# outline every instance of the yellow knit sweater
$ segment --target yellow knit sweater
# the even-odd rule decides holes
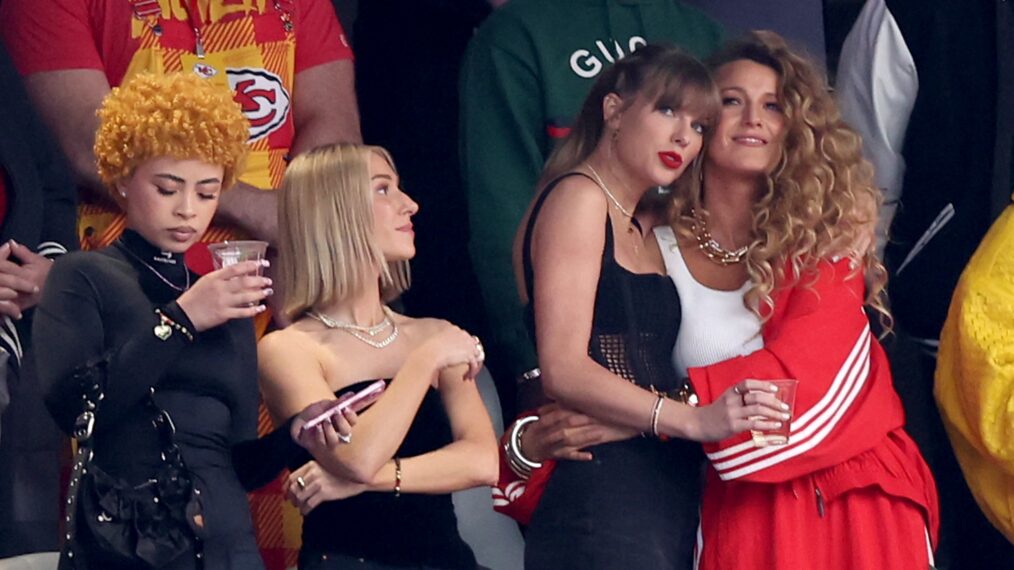
[[[979,505],[992,523],[1014,543],[1014,205],[1007,208],[987,234],[962,275],[954,295],[942,334],[935,381],[935,396],[964,475]]]

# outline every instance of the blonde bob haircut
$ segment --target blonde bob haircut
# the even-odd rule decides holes
[[[396,171],[391,155],[382,147],[353,144],[335,144],[322,146],[295,158],[287,168],[279,192],[279,280],[285,295],[283,313],[290,319],[297,318],[307,311],[332,304],[362,292],[372,274],[378,272],[382,298],[385,302],[397,297],[410,286],[409,261],[388,262],[374,240],[370,161],[372,155],[380,156]]]
[[[113,199],[123,208],[123,201],[115,186],[130,177],[138,166],[150,159],[166,156],[179,160],[196,159],[206,163],[224,167],[222,189],[229,189],[243,170],[247,153],[248,123],[228,88],[211,83],[191,73],[174,73],[165,75],[139,74],[108,94],[97,112],[100,122],[94,146],[98,174]]]

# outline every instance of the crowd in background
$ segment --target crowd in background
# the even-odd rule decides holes
[[[543,168],[552,152],[571,133],[590,88],[610,66],[647,44],[672,43],[701,60],[750,29],[771,29],[827,70],[842,119],[857,133],[883,199],[873,251],[885,262],[891,320],[869,319],[882,341],[910,435],[937,484],[940,532],[932,547],[937,568],[999,568],[1014,564],[1014,514],[1011,496],[1014,451],[1004,435],[1010,431],[1012,298],[1008,243],[1014,171],[1014,68],[1014,7],[1003,1],[897,1],[577,0],[366,0],[254,0],[238,3],[215,0],[0,0],[2,107],[8,113],[0,133],[0,365],[0,558],[60,549],[70,454],[67,438],[50,416],[37,364],[53,349],[32,339],[33,311],[45,293],[52,260],[79,249],[93,252],[116,244],[130,220],[106,194],[109,179],[96,166],[97,111],[112,89],[141,74],[193,73],[231,91],[250,124],[245,170],[221,201],[208,232],[185,255],[196,276],[212,271],[206,244],[243,237],[268,241],[271,261],[288,238],[277,190],[295,183],[330,151],[339,156],[363,142],[389,150],[379,167],[374,153],[331,161],[384,172],[410,198],[395,207],[413,219],[417,252],[383,255],[412,265],[412,287],[391,304],[401,315],[390,326],[411,332],[421,316],[442,318],[478,336],[487,371],[476,381],[496,432],[539,404],[531,396],[544,363],[518,290],[519,229],[538,191],[548,184]],[[316,446],[303,442],[314,459],[288,460],[294,476],[277,478],[248,496],[261,559],[269,569],[294,566],[301,541],[300,490],[319,464],[348,475],[353,452],[332,440]],[[490,498],[455,495],[460,533],[476,555],[463,555],[457,537],[438,548],[453,560],[495,567],[519,567],[521,535],[506,518],[463,519],[460,509],[487,509]],[[390,403],[402,436],[427,430],[412,423],[413,413],[444,404],[451,416],[439,440],[420,443],[427,451],[453,449],[437,459],[458,474],[452,442],[486,450],[485,424],[453,408],[480,398],[470,392],[426,392],[423,381],[403,410]],[[306,357],[278,340],[325,325],[284,304],[286,290],[265,297],[268,310],[253,316],[256,337],[280,329],[258,351],[288,363]],[[258,432],[270,438],[275,428],[335,390],[268,399],[264,378],[280,393],[302,389],[287,375],[262,368]],[[354,503],[350,510],[318,512],[301,535],[317,541],[298,561],[307,567],[325,553],[323,527],[352,513],[398,506]],[[387,456],[368,474],[401,489],[400,441],[390,441]],[[406,493],[444,493],[493,482],[478,466],[454,484],[410,489]],[[365,369],[357,379],[393,378],[402,364]],[[356,438],[372,437],[365,418],[351,430]],[[526,537],[546,543],[545,522]],[[443,512],[450,501],[417,507]]]

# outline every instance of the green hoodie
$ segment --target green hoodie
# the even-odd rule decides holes
[[[526,329],[512,269],[512,247],[515,231],[533,195],[537,178],[556,140],[564,136],[592,84],[603,68],[646,43],[674,43],[699,58],[709,55],[722,41],[720,26],[699,11],[674,0],[512,0],[489,17],[469,44],[461,74],[460,154],[470,217],[470,249],[493,334],[493,345],[508,359],[515,375],[537,366],[533,344]]]

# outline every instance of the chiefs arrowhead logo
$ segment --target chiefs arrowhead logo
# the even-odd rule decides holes
[[[217,74],[217,69],[209,65],[202,62],[198,62],[194,64],[193,68],[193,72],[204,79],[208,79],[212,77]]]
[[[258,140],[272,133],[284,124],[290,111],[290,97],[279,77],[263,69],[237,68],[228,68],[227,74],[230,86],[235,93],[235,101],[240,104],[243,112],[250,124],[250,141]]]

